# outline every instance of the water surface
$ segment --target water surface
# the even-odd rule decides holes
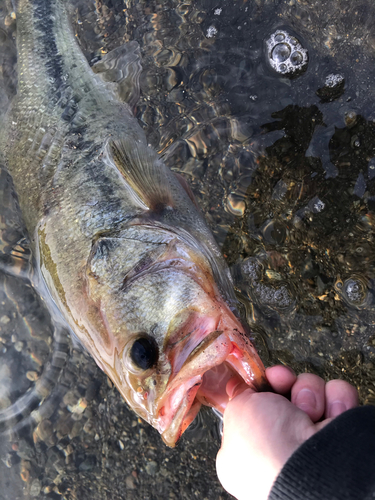
[[[134,110],[152,145],[160,152],[167,164],[187,178],[232,270],[243,313],[252,328],[264,363],[284,362],[299,371],[311,370],[325,377],[343,377],[358,387],[362,402],[375,403],[375,300],[374,295],[375,121],[375,8],[370,0],[362,1],[188,1],[76,1],[70,2],[72,22],[85,55],[92,65],[104,54],[128,40],[137,40],[142,50],[141,98]],[[214,460],[218,445],[210,413],[205,411],[194,431],[187,433],[175,450],[167,449],[154,429],[137,419],[93,361],[73,342],[64,326],[52,319],[48,309],[33,287],[33,264],[9,175],[0,169],[0,481],[0,499],[102,499],[229,498],[216,479]],[[0,1],[0,118],[14,95],[16,79],[15,24],[10,1]],[[290,75],[273,70],[266,41],[280,31],[296,39],[308,53],[307,68]],[[285,49],[273,53],[283,63]]]

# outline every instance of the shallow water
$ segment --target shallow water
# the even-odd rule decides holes
[[[287,362],[299,372],[308,369],[326,377],[344,377],[358,387],[363,402],[375,403],[374,209],[375,205],[375,64],[375,9],[371,1],[217,1],[101,1],[93,2],[75,1],[72,5],[72,21],[85,54],[92,65],[105,53],[128,40],[137,40],[142,50],[141,98],[135,111],[151,142],[171,168],[185,175],[231,267],[246,319],[251,325],[264,363]],[[213,462],[218,445],[210,416],[206,412],[194,432],[187,433],[175,450],[167,449],[156,432],[136,418],[92,360],[73,344],[63,327],[52,320],[47,308],[33,287],[32,263],[23,226],[6,172],[0,169],[0,409],[0,499],[31,498],[143,498],[228,498],[216,479]],[[14,24],[9,1],[0,2],[1,37],[0,114],[8,106],[15,88]],[[288,75],[274,70],[268,59],[270,51],[283,64],[289,49],[268,51],[267,40],[282,31],[295,38],[308,53],[307,67]]]

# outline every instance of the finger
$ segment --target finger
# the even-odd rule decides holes
[[[326,384],[325,391],[326,406],[325,415],[328,418],[334,418],[347,410],[356,407],[359,403],[357,389],[347,382],[342,380],[331,380]]]
[[[294,372],[291,368],[282,365],[278,365],[266,369],[266,375],[269,383],[275,392],[281,394],[285,394],[290,391],[297,378]],[[226,391],[230,399],[231,399],[245,390],[246,390],[250,387],[246,383],[235,378],[231,378],[226,385]]]
[[[313,374],[303,373],[298,376],[296,381],[291,390],[291,402],[306,413],[314,423],[317,421],[323,416],[325,408],[325,383],[323,379]]]
[[[234,377],[230,379],[229,380],[226,386],[226,392],[230,400],[237,396],[245,390],[250,390],[248,391],[255,392],[242,380],[237,380],[239,379]]]
[[[326,419],[315,424],[305,429],[304,438],[306,440],[310,438],[313,435],[318,432],[331,422],[334,419],[330,418],[326,418]]]
[[[285,394],[289,392],[296,381],[297,377],[292,369],[288,367],[282,365],[278,365],[266,369],[266,375],[269,382],[275,392],[281,394]]]

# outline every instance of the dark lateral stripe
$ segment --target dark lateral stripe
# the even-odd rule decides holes
[[[32,0],[32,2],[34,13],[34,24],[35,28],[39,34],[38,40],[40,44],[39,50],[41,59],[44,61],[47,76],[50,78],[50,82],[52,90],[57,93],[53,96],[56,102],[59,98],[61,94],[57,91],[63,86],[63,63],[62,56],[58,54],[56,42],[56,28],[54,24],[54,15],[60,15],[54,12],[56,9],[56,2],[53,0]]]

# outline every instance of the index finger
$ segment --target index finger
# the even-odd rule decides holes
[[[285,394],[291,391],[292,386],[293,386],[297,379],[297,376],[291,368],[281,365],[277,365],[266,369],[266,374],[268,381],[275,392],[281,394]]]

